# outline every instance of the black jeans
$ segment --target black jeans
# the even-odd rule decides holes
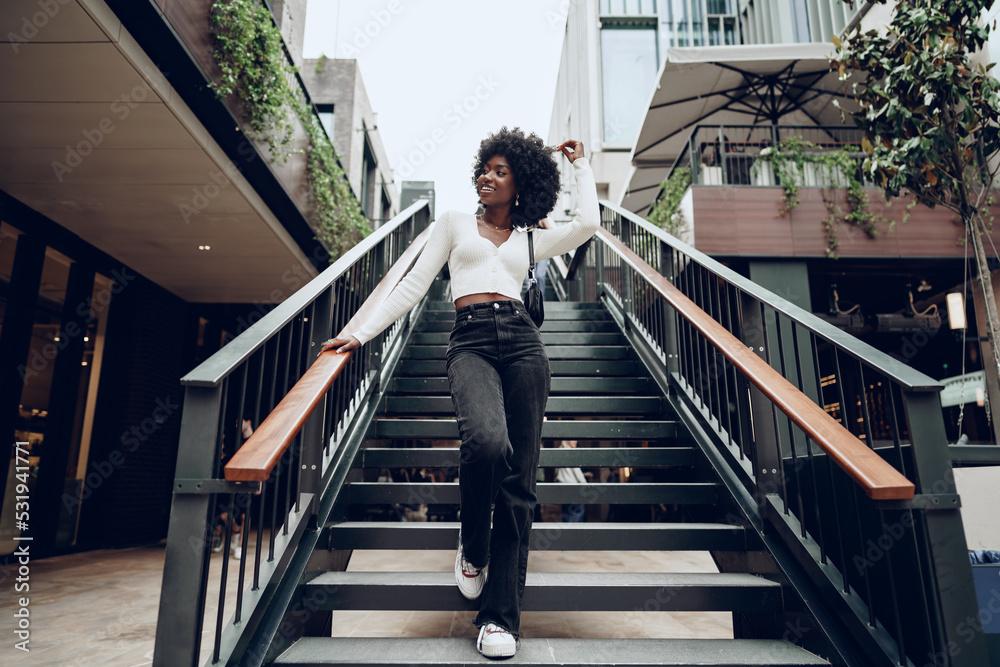
[[[538,331],[520,301],[497,301],[459,308],[447,352],[448,376],[461,439],[460,476],[462,545],[466,560],[475,567],[490,565],[475,624],[479,627],[492,621],[517,636],[527,566],[529,538],[536,500],[536,474],[543,417],[550,386],[549,362]]]

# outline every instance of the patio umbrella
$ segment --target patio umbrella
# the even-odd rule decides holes
[[[830,70],[828,57],[833,51],[833,45],[822,43],[798,43],[686,48],[670,49],[663,64],[631,157],[633,168],[620,200],[621,206],[640,214],[647,212],[671,166],[686,146],[691,131],[698,125],[751,125],[844,126],[839,110],[831,103],[836,98],[844,108],[853,109],[853,104],[836,72]]]

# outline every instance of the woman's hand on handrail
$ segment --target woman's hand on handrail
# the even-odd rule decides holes
[[[362,344],[354,336],[336,337],[323,342],[319,354],[331,349],[336,348],[336,353],[344,353],[359,348]]]

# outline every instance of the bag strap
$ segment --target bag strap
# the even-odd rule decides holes
[[[537,282],[534,275],[535,259],[534,260],[533,242],[532,231],[528,231],[529,260],[529,264],[528,275],[529,283],[534,284]]]

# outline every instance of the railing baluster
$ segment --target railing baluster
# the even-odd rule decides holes
[[[219,662],[220,657],[221,639],[224,626],[225,599],[228,579],[228,571],[231,535],[234,518],[234,511],[233,494],[229,494],[229,502],[226,508],[225,530],[223,540],[223,548],[216,625],[214,636],[213,662]]]
[[[864,532],[864,527],[862,522],[860,508],[859,489],[853,484],[851,496],[855,517],[855,524],[858,532],[859,558],[864,558],[864,549],[865,545]],[[868,573],[869,568],[861,568],[859,574],[864,583],[864,598],[868,611],[868,625],[875,628],[875,611],[870,579]]]
[[[801,482],[798,473],[798,456],[796,451],[795,426],[791,419],[784,416],[782,417],[787,423],[791,461],[790,472],[796,493],[798,508],[798,516],[800,524],[800,538],[806,539],[806,518],[802,496]],[[779,371],[783,377],[787,377],[788,371],[785,359],[785,348],[783,344],[781,316],[776,313],[775,331],[779,365]],[[783,453],[779,459],[784,462]]]
[[[893,562],[893,548],[889,548],[886,552],[889,576],[890,598],[892,598],[894,619],[894,637],[898,646],[899,654],[898,665],[905,666],[905,639],[903,634],[902,619],[900,612],[898,596],[895,578],[895,568]],[[881,526],[886,526],[884,509],[878,509],[879,522]]]

